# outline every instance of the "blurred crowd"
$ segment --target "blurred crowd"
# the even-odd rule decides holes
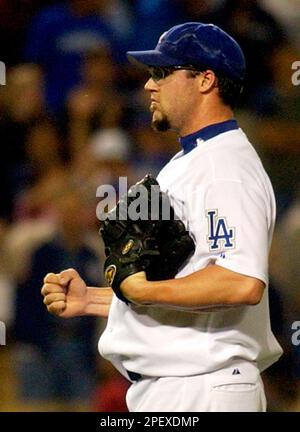
[[[102,286],[103,245],[98,234],[99,224],[96,215],[96,190],[100,184],[112,184],[118,189],[119,177],[126,177],[129,186],[150,171],[154,176],[179,148],[178,139],[172,132],[157,135],[150,127],[149,101],[142,88],[148,75],[127,63],[126,50],[150,49],[155,46],[160,35],[171,26],[186,21],[211,22],[220,26],[238,40],[246,55],[248,71],[244,92],[237,109],[237,119],[258,151],[274,186],[278,210],[278,218],[270,260],[270,295],[272,328],[286,351],[281,360],[264,374],[270,411],[300,411],[300,346],[292,344],[292,323],[300,320],[300,264],[300,87],[292,84],[293,63],[300,60],[300,2],[295,0],[110,0],[0,0],[0,60],[6,64],[6,86],[0,86],[0,125],[1,147],[0,174],[0,318],[8,328],[7,348],[10,352],[9,365],[16,387],[16,398],[24,408],[41,403],[44,409],[108,411],[126,411],[124,396],[128,383],[97,354],[97,339],[105,323],[90,317],[60,320],[47,313],[40,295],[43,275],[71,267],[77,268],[90,286]],[[0,376],[5,374],[2,361],[6,348],[0,347]],[[13,402],[6,401],[5,410],[14,410]]]

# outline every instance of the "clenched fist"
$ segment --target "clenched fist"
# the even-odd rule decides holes
[[[87,286],[76,270],[72,269],[67,269],[58,274],[52,273],[47,274],[44,279],[44,284],[41,290],[41,293],[44,297],[44,304],[46,305],[49,312],[58,316],[66,318],[84,315],[87,304]]]

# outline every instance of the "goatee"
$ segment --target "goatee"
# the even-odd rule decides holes
[[[161,132],[170,130],[171,127],[168,119],[166,118],[165,118],[158,120],[154,120],[152,123],[152,128],[156,131]]]

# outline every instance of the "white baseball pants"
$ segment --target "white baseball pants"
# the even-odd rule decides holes
[[[266,401],[263,384],[258,370],[255,365],[247,363],[240,363],[225,369],[202,375],[182,377],[166,377],[154,378],[144,377],[138,381],[132,384],[127,393],[126,400],[128,408],[130,412],[261,412],[266,411]]]

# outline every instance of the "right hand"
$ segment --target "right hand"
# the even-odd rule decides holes
[[[46,306],[48,311],[53,314],[65,318],[79,316],[84,314],[87,301],[87,285],[75,269],[67,269],[57,274],[53,273],[48,273],[44,279],[44,284],[41,290],[41,293],[45,299],[43,301]]]

